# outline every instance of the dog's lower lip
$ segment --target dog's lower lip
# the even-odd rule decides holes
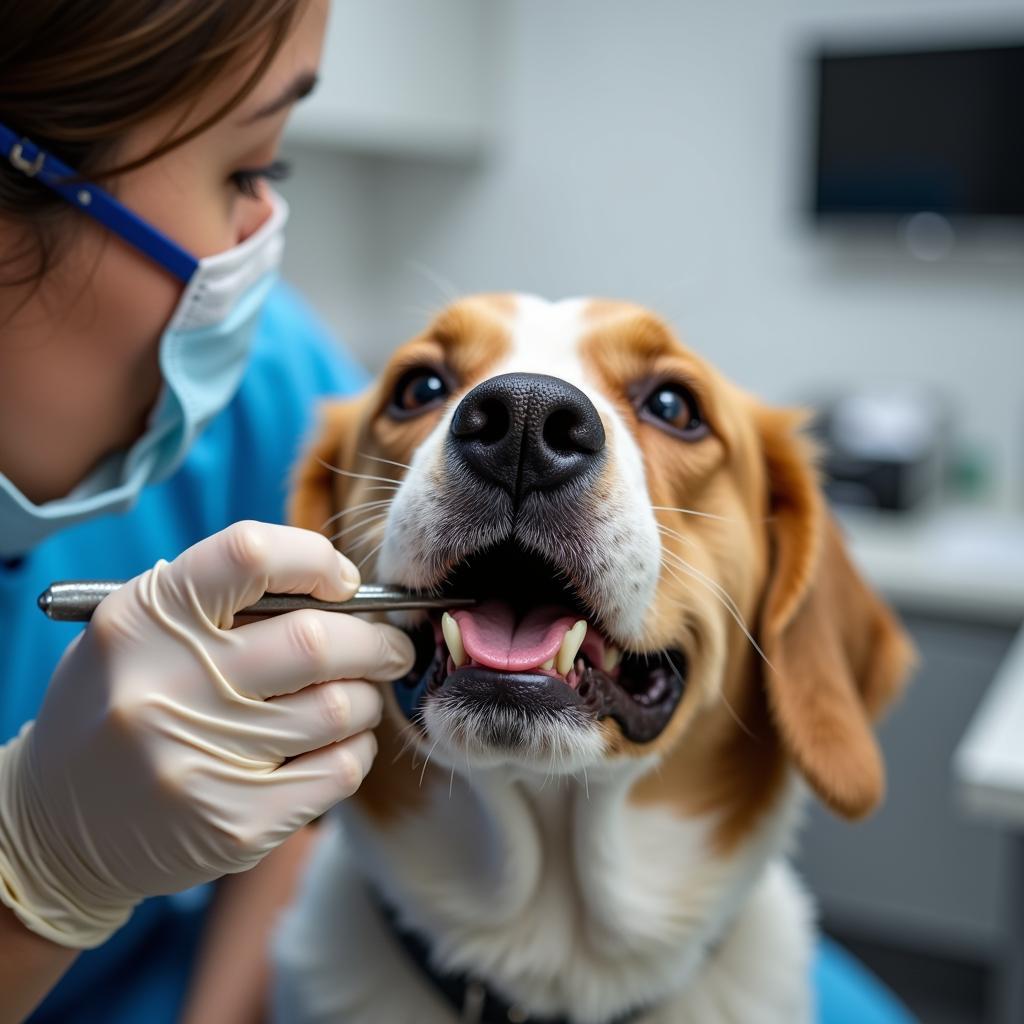
[[[419,655],[417,662],[409,676],[395,683],[396,695],[406,717],[413,721],[420,720],[424,701],[442,693],[451,679],[464,679],[467,671],[484,676],[497,685],[503,678],[511,683],[527,675],[550,686],[553,679],[558,690],[572,695],[572,703],[596,721],[607,718],[615,720],[628,740],[640,743],[652,741],[663,731],[685,691],[686,657],[681,651],[669,650],[641,655],[626,655],[615,678],[580,658],[575,662],[572,686],[555,674],[503,672],[485,666],[472,664],[456,668],[443,641],[438,638],[441,627],[425,623],[411,633]],[[527,699],[516,702],[521,713],[529,713]],[[474,697],[480,699],[478,685]]]

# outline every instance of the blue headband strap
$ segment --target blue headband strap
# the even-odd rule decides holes
[[[47,186],[75,207],[90,216],[182,281],[187,283],[198,267],[198,260],[157,229],[140,218],[103,189],[91,183],[78,181],[78,175],[52,155],[41,150],[30,141],[17,135],[0,122],[0,158],[6,157],[15,169]]]

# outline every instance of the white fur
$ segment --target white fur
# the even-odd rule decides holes
[[[784,805],[733,859],[717,858],[705,845],[711,822],[677,818],[663,810],[632,807],[624,799],[630,781],[619,774],[543,786],[537,778],[488,770],[463,778],[431,787],[423,812],[386,831],[373,828],[349,806],[327,823],[297,901],[276,937],[277,987],[274,1018],[282,1024],[453,1024],[456,1020],[396,945],[367,897],[366,877],[398,908],[405,925],[432,935],[438,966],[483,977],[508,999],[526,1001],[536,1013],[566,1014],[578,1021],[603,1021],[636,1003],[653,1003],[641,1024],[800,1024],[811,1021],[809,985],[812,933],[809,902],[780,858],[799,800],[795,784]]]
[[[722,858],[710,847],[714,818],[683,818],[662,807],[631,804],[628,793],[640,775],[658,769],[654,758],[608,760],[597,724],[565,720],[538,728],[531,750],[493,751],[475,739],[470,713],[444,705],[443,696],[427,700],[425,753],[451,772],[429,774],[422,808],[399,821],[376,825],[349,802],[327,822],[299,899],[276,936],[276,1020],[285,1024],[454,1024],[457,1020],[395,944],[367,896],[367,879],[383,893],[408,926],[429,936],[438,968],[468,972],[537,1014],[565,1015],[581,1024],[600,1024],[636,1005],[650,1005],[642,1024],[803,1024],[811,1019],[808,977],[813,933],[809,903],[782,861],[803,791],[796,781],[734,855]],[[615,641],[639,646],[659,576],[661,549],[638,446],[619,414],[597,387],[576,350],[585,329],[582,300],[553,304],[522,296],[512,326],[512,353],[492,374],[523,370],[559,376],[585,391],[603,418],[609,449],[600,498],[588,512],[585,546],[604,562],[588,594]],[[381,578],[420,587],[437,584],[446,563],[495,539],[464,530],[445,530],[445,514],[453,502],[442,456],[450,410],[419,449],[390,509],[379,565]],[[541,550],[550,537],[531,540]]]

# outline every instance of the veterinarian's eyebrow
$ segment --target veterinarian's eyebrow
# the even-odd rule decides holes
[[[271,116],[285,108],[303,99],[312,93],[318,82],[318,77],[314,72],[306,71],[299,74],[283,91],[277,98],[262,107],[246,119],[244,123],[248,124]]]

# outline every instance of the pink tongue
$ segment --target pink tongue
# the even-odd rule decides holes
[[[505,602],[490,600],[472,609],[456,611],[452,613],[460,628],[463,644],[471,660],[492,668],[505,671],[522,671],[539,666],[556,655],[566,632],[579,619],[561,606],[548,606],[532,609],[517,626],[513,608]]]

